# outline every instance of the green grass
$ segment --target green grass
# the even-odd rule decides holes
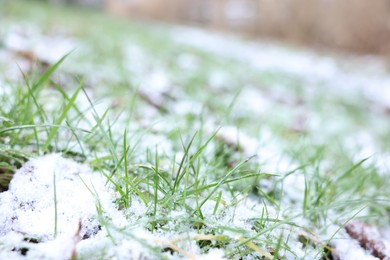
[[[390,126],[386,117],[366,109],[364,99],[341,96],[294,76],[277,72],[259,71],[247,64],[209,53],[203,50],[179,45],[164,34],[169,29],[108,16],[97,11],[52,6],[36,1],[5,1],[2,7],[6,15],[0,18],[5,24],[36,24],[45,36],[54,34],[58,29],[76,40],[81,46],[44,70],[36,65],[31,72],[20,72],[20,80],[16,81],[0,75],[9,86],[9,94],[0,95],[0,189],[6,190],[13,173],[29,158],[53,152],[88,164],[106,177],[108,183],[118,195],[117,205],[130,219],[137,218],[136,223],[129,224],[128,230],[118,230],[104,216],[104,209],[97,203],[101,224],[115,243],[117,233],[139,242],[156,257],[167,257],[163,252],[178,252],[194,242],[203,254],[218,248],[223,249],[226,257],[233,258],[261,257],[278,259],[289,258],[320,258],[326,254],[326,246],[337,233],[328,233],[334,225],[340,228],[353,218],[359,218],[376,225],[388,225],[390,208],[388,172],[382,173],[366,158],[355,159],[358,145],[347,142],[347,138],[361,131],[372,133],[376,142],[381,143],[383,152],[389,152],[388,138],[378,126]],[[154,70],[164,70],[171,86],[170,97],[163,96],[162,109],[154,109],[139,93],[140,81],[147,79]],[[235,126],[250,137],[263,141],[265,149],[277,149],[277,153],[270,157],[250,157],[239,144],[233,144],[221,137],[220,132],[228,125]],[[248,85],[267,96],[272,106],[264,113],[257,114],[249,111],[246,103],[238,99]],[[137,46],[144,52],[140,66],[146,67],[138,74],[125,68],[123,52],[127,45]],[[135,237],[131,231],[134,226],[141,227],[153,234],[168,234],[170,242],[148,241]],[[226,80],[224,89],[213,88],[209,82],[212,72],[224,70]],[[197,63],[196,68],[185,71],[178,65],[177,57],[184,54],[191,56]],[[247,197],[259,203],[256,209],[247,208],[248,214],[257,213],[242,223],[235,220],[240,219]],[[272,164],[278,164],[282,158],[289,158],[292,165],[278,173],[262,170]],[[190,111],[180,113],[171,107],[182,101],[193,102],[200,112]],[[309,119],[304,131],[295,131],[291,125],[302,114]],[[134,216],[132,208],[138,202],[147,208],[144,216]],[[301,179],[305,187],[298,187],[298,197],[293,196],[290,185]],[[271,135],[272,147],[267,146],[267,135]],[[103,258],[105,253],[103,249],[94,253]],[[96,192],[89,186],[90,192],[98,198]],[[296,243],[301,245],[298,253]]]

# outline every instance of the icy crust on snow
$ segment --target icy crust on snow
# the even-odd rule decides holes
[[[52,256],[58,259],[69,258],[74,246],[72,240],[76,233],[80,222],[81,228],[79,235],[80,239],[86,239],[92,237],[103,231],[96,208],[97,200],[104,210],[104,218],[110,217],[114,225],[122,226],[126,219],[120,216],[113,202],[114,196],[105,186],[105,179],[97,173],[92,172],[90,168],[68,159],[63,158],[57,154],[50,154],[39,158],[30,160],[15,174],[10,184],[9,190],[0,194],[0,244],[2,259],[8,252],[9,256],[15,257],[19,255],[21,248],[28,248],[27,254]],[[36,244],[26,242],[27,238],[41,242]],[[54,232],[56,226],[58,238],[54,239]],[[56,194],[56,202],[53,195]],[[55,213],[55,205],[57,209]]]

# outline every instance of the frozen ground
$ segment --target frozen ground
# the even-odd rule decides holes
[[[282,259],[317,259],[324,257],[323,248],[335,259],[385,259],[389,258],[389,209],[390,141],[388,136],[390,103],[390,76],[383,61],[377,57],[336,57],[269,43],[253,42],[191,28],[151,28],[148,37],[140,33],[121,33],[120,38],[102,37],[98,45],[91,35],[83,37],[69,29],[55,31],[33,23],[7,19],[1,31],[0,54],[0,96],[3,103],[0,118],[0,152],[6,154],[9,149],[21,150],[33,157],[16,171],[8,190],[0,193],[0,259],[89,259],[93,258],[112,259],[172,259],[273,258],[273,254]],[[85,95],[79,95],[75,103],[78,110],[83,111],[82,119],[70,113],[62,124],[75,125],[72,129],[83,130],[76,139],[67,131],[59,132],[54,144],[56,154],[45,149],[46,131],[37,132],[35,137],[24,142],[23,130],[14,142],[11,127],[27,124],[9,116],[15,88],[29,84],[28,77],[34,78],[70,51],[74,51],[53,75],[53,81],[36,96],[45,111],[28,124],[41,124],[54,110],[53,122],[57,122],[63,106],[55,89],[56,83],[71,96],[81,77],[85,82]],[[120,156],[127,155],[122,143],[125,127],[129,136],[129,162],[119,175]],[[95,135],[99,126],[97,117],[104,115],[107,108],[110,127]],[[124,193],[128,178],[135,182],[128,193]],[[182,162],[187,173],[177,182]],[[185,148],[195,131],[194,147]],[[88,98],[96,102],[91,110]],[[109,138],[116,140],[114,148]]]

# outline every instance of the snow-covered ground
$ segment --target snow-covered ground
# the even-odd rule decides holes
[[[343,148],[356,163],[369,156],[368,162],[384,179],[390,176],[390,151],[378,136],[387,132],[390,103],[390,75],[384,62],[379,57],[352,57],[348,59],[288,48],[271,43],[249,42],[192,28],[177,27],[164,31],[178,50],[172,61],[159,60],[137,41],[124,37],[121,47],[120,72],[112,67],[110,62],[98,64],[92,62],[82,53],[88,53],[92,48],[87,41],[66,34],[50,35],[32,25],[14,24],[1,32],[3,37],[0,46],[0,97],[11,95],[14,82],[23,81],[21,72],[30,72],[37,66],[46,67],[72,51],[77,58],[66,61],[62,68],[65,82],[69,79],[69,74],[77,73],[85,77],[87,92],[98,98],[101,93],[106,93],[104,84],[123,84],[123,77],[132,82],[145,100],[139,107],[139,115],[129,124],[126,116],[119,117],[119,125],[112,128],[113,134],[122,134],[125,126],[134,132],[150,131],[139,136],[137,150],[133,164],[143,163],[145,153],[157,146],[159,151],[179,164],[183,156],[179,141],[174,142],[169,136],[175,129],[194,130],[195,125],[211,136],[217,128],[216,139],[243,158],[254,156],[252,160],[261,167],[262,172],[280,174],[282,187],[274,186],[274,179],[263,179],[257,184],[266,193],[278,188],[284,196],[278,203],[266,203],[254,195],[234,194],[224,188],[219,198],[222,209],[217,209],[215,200],[206,200],[202,208],[203,217],[207,220],[202,234],[192,227],[188,210],[180,208],[166,212],[162,209],[153,218],[162,218],[164,225],[156,231],[147,228],[151,221],[151,206],[146,204],[135,194],[131,195],[131,207],[123,209],[116,202],[120,198],[115,186],[99,171],[93,171],[87,163],[81,164],[55,153],[39,156],[27,162],[15,173],[8,191],[0,193],[0,259],[69,259],[73,257],[89,259],[156,259],[160,258],[221,259],[237,247],[244,251],[250,249],[246,259],[272,258],[270,245],[258,246],[246,238],[259,236],[254,222],[266,213],[267,219],[294,224],[286,228],[277,228],[277,223],[268,236],[276,241],[289,232],[289,242],[281,256],[287,259],[313,259],[319,257],[316,247],[331,246],[334,259],[373,259],[374,244],[385,247],[381,251],[389,259],[389,237],[365,226],[362,230],[371,230],[375,235],[366,246],[362,245],[362,239],[354,237],[343,229],[335,209],[328,209],[329,218],[324,221],[327,230],[316,229],[301,213],[308,181],[307,172],[290,173],[304,163],[286,152],[289,145],[283,136],[293,133],[307,133],[313,145],[325,143],[340,134]],[[225,62],[206,71],[205,89],[186,90],[184,86],[195,71],[203,71],[202,59],[187,48],[191,48]],[[360,114],[367,113],[367,124],[356,124],[336,102],[324,102],[328,107],[317,107],[317,100],[336,100],[366,107]],[[246,75],[245,67],[265,76],[269,73],[296,80],[300,86],[295,90],[277,80],[259,84],[251,71]],[[233,117],[242,120],[242,126],[222,120],[212,112],[220,107],[228,107],[234,98]],[[120,106],[128,97],[107,97],[97,108],[99,114],[103,114],[107,106]],[[186,129],[186,116],[200,117],[206,111],[208,116]],[[371,213],[365,209],[358,213],[352,211],[340,218],[345,221],[356,213],[355,217],[365,217]],[[216,246],[204,253],[198,241],[206,241]],[[243,70],[227,68],[233,63],[245,65]],[[78,100],[81,108],[88,108],[86,97]],[[280,134],[280,124],[290,132]],[[217,144],[211,144],[208,152],[215,151]],[[188,198],[192,207],[198,202],[193,198]],[[302,239],[315,245],[308,247]],[[162,167],[170,167],[169,163],[162,162]],[[87,116],[90,121],[95,120],[92,115]],[[10,120],[0,115],[0,120]],[[80,126],[89,127],[84,121]],[[65,83],[64,90],[70,87]],[[229,258],[239,257],[233,254]],[[164,198],[159,192],[160,200]]]

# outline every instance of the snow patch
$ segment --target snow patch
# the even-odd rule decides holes
[[[50,154],[29,161],[19,170],[15,174],[10,184],[9,190],[0,194],[0,243],[15,248],[15,240],[19,240],[19,244],[27,239],[33,239],[40,243],[29,243],[24,247],[28,248],[27,254],[45,253],[46,256],[62,259],[69,258],[74,246],[73,238],[78,231],[81,240],[96,236],[102,229],[99,217],[110,217],[114,225],[120,226],[125,223],[125,219],[116,208],[112,201],[116,198],[105,186],[105,178],[87,167],[71,160],[62,158],[59,154]],[[103,216],[99,216],[96,209],[97,205],[101,206],[103,210]],[[81,222],[81,230],[77,230]]]
[[[339,259],[346,260],[354,260],[359,259],[372,260],[379,259],[367,253],[364,249],[360,247],[359,243],[355,240],[347,239],[334,239],[333,238],[332,243],[334,246],[336,254],[339,258]]]

